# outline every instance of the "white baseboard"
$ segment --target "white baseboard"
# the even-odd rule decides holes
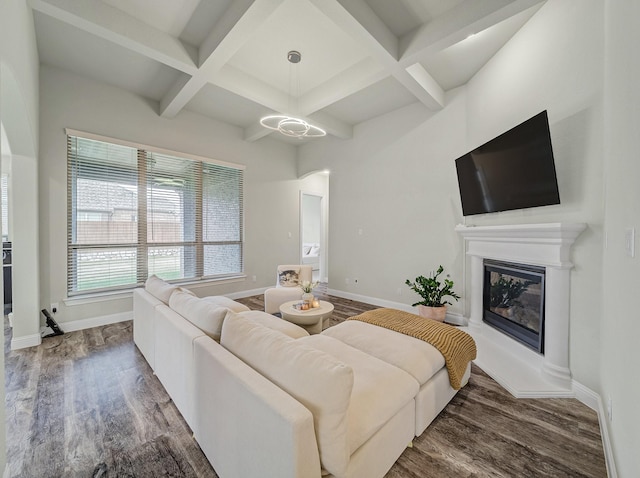
[[[346,299],[358,301],[382,307],[398,309],[413,313],[416,310],[411,306],[405,304],[387,300],[347,292],[333,289],[328,289],[326,294]]]
[[[608,422],[603,402],[600,396],[594,392],[592,392],[597,398],[597,410],[603,447],[607,471],[608,478],[616,478],[618,477],[614,459],[613,450],[608,428]]]
[[[412,313],[417,314],[417,308],[406,304],[367,296],[345,292],[340,290],[328,289],[326,294],[346,299],[353,300],[382,307],[397,309]],[[453,313],[448,311],[446,315],[445,322],[456,325],[467,326],[467,320],[461,314]]]
[[[77,331],[110,324],[117,323],[133,319],[133,312],[131,311],[124,312],[85,319],[59,323],[60,328],[65,332],[70,332]]]
[[[41,334],[33,334],[21,337],[16,337],[12,338],[11,343],[11,349],[16,350],[30,347],[37,346],[41,344]]]
[[[587,387],[572,379],[572,387],[574,394],[575,398],[593,410],[599,413],[599,409],[601,400],[598,394]]]

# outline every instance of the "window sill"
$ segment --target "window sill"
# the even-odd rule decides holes
[[[125,291],[114,291],[81,295],[77,296],[69,297],[63,300],[65,306],[70,307],[109,301],[125,299],[131,299],[134,289],[130,289]],[[181,287],[185,287],[191,289],[198,289],[215,285],[228,284],[246,281],[247,276],[243,274],[241,275],[223,278],[178,282],[171,282],[171,284]]]

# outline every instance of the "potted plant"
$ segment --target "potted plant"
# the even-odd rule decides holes
[[[411,305],[417,306],[419,315],[443,322],[446,314],[446,305],[451,303],[444,297],[451,297],[457,301],[460,297],[453,291],[453,287],[454,283],[447,276],[440,282],[439,277],[443,272],[443,266],[440,265],[436,272],[431,272],[430,277],[418,276],[413,283],[407,279],[404,283],[424,299]]]
[[[507,279],[501,275],[498,280],[490,284],[490,310],[506,317],[511,316],[511,311],[512,307],[521,305],[518,299],[522,294],[534,281],[523,280],[511,278]]]
[[[299,282],[299,286],[303,292],[301,299],[306,302],[311,302],[314,298],[312,291],[318,284],[317,280],[313,282],[305,280],[306,281]]]

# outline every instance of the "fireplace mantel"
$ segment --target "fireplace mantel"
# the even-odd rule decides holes
[[[569,366],[569,325],[570,273],[573,265],[570,261],[570,248],[578,236],[587,226],[583,223],[549,223],[543,224],[503,225],[495,226],[457,226],[456,230],[466,242],[466,250],[471,262],[469,333],[474,337],[478,346],[478,365],[516,396],[570,396],[572,387],[571,374]],[[545,324],[545,353],[543,357],[482,322],[483,262],[484,258],[545,267],[546,275]]]

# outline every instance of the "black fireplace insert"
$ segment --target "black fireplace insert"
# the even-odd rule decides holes
[[[483,321],[488,324],[513,338],[539,353],[544,354],[545,267],[534,266],[495,261],[484,259],[483,301]]]

